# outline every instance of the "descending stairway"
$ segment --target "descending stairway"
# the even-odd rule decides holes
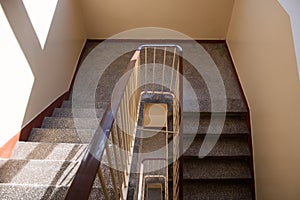
[[[190,104],[191,99],[184,94],[183,123],[183,135],[184,143],[190,141],[189,137],[195,137],[192,143],[183,155],[183,193],[184,199],[253,199],[252,182],[253,181],[251,165],[251,156],[250,147],[248,142],[249,136],[249,132],[246,119],[248,112],[234,72],[229,53],[226,49],[226,45],[221,43],[212,45],[204,42],[203,46],[213,59],[217,66],[223,79],[227,98],[227,108],[225,113],[212,113],[210,109],[211,103],[203,78],[195,76],[196,72],[192,67],[187,64],[184,65],[184,75],[192,85],[198,97],[200,113],[196,111]],[[218,141],[210,153],[205,158],[199,158],[199,151],[204,139],[209,143],[213,142],[216,136]],[[224,126],[219,136],[214,127],[208,133],[208,127],[211,121],[215,121],[215,126]],[[222,120],[224,115],[226,115],[224,125]]]
[[[183,155],[183,193],[184,199],[253,199],[252,189],[253,177],[251,169],[251,153],[249,143],[249,132],[246,122],[247,110],[242,97],[225,44],[221,43],[203,43],[202,45],[212,57],[218,67],[223,78],[227,96],[227,108],[225,124],[218,142],[210,153],[204,158],[198,158],[199,150],[206,134],[208,138],[217,137],[215,132],[207,133],[207,128],[211,119],[210,104],[208,92],[202,79],[196,75],[189,63],[184,63],[184,75],[191,84],[197,94],[200,110],[200,119],[198,118],[199,112],[192,107],[188,96],[184,94],[183,135],[183,142],[188,141],[190,137],[196,136],[192,144]],[[56,108],[52,116],[44,119],[42,127],[33,129],[28,142],[18,142],[11,159],[0,159],[0,199],[63,199],[82,158],[99,120],[94,118],[94,103],[86,102],[73,107],[71,99],[63,102],[61,108]],[[101,88],[100,97],[95,103],[97,116],[100,120],[108,103],[113,84]],[[116,81],[122,72],[120,66],[126,67],[132,54],[128,53],[118,61],[119,65],[115,65],[105,74],[110,81],[112,75]],[[90,199],[99,199],[103,198],[98,181],[95,180]],[[76,119],[74,119],[72,109],[76,109]],[[102,84],[107,84],[104,74]],[[119,75],[114,75],[117,69]],[[221,120],[216,116],[215,121]],[[198,127],[198,120],[201,125]]]
[[[69,101],[65,101],[61,108],[56,108],[52,116],[45,118],[41,128],[33,129],[28,142],[18,142],[15,148],[14,153],[10,160],[0,160],[0,193],[1,199],[63,199],[84,154],[94,132],[93,127],[90,126],[93,120],[91,117],[93,110],[88,108],[80,108],[81,118],[76,125],[81,128],[76,130],[74,124],[71,105]],[[99,197],[99,184],[95,184],[92,194],[95,197]],[[103,113],[103,108],[96,111],[100,119]]]
[[[227,117],[225,123],[222,133],[217,143],[211,152],[204,158],[198,158],[200,147],[206,134],[207,122],[210,116],[204,116],[201,120],[202,127],[198,132],[193,142],[184,154],[183,159],[183,176],[184,180],[183,184],[184,190],[184,199],[252,199],[251,187],[251,182],[252,178],[249,166],[250,154],[247,139],[248,130],[244,120],[243,119],[245,114],[237,112],[232,116]],[[184,126],[184,138],[187,139],[194,130],[189,126]],[[192,120],[190,116],[183,118],[187,125]],[[215,136],[215,133],[211,132],[207,137],[212,140]]]

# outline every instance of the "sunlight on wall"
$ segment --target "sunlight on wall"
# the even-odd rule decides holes
[[[25,7],[32,24],[40,43],[41,49],[44,49],[45,44],[47,40],[48,35],[52,22],[58,1],[59,0],[23,0],[23,3]]]
[[[0,106],[0,147],[4,145],[7,141],[20,131],[22,124],[27,105],[31,92],[32,87],[34,82],[34,77],[30,67],[21,49],[11,28],[1,5],[0,6],[0,75],[0,89],[1,93]]]
[[[299,24],[300,16],[300,1],[298,0],[278,0],[279,2],[286,11],[289,14],[292,28],[294,43],[296,54],[297,61],[298,67],[298,76],[300,81],[300,22]]]

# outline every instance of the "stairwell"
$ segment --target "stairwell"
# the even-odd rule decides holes
[[[196,92],[199,104],[200,113],[194,108],[188,95],[184,89],[183,126],[183,143],[195,136],[194,140],[183,156],[183,199],[254,199],[251,146],[250,133],[247,124],[248,111],[243,99],[226,46],[224,42],[202,43],[202,45],[215,62],[224,80],[227,98],[227,113],[210,113],[211,104],[204,80],[195,73],[195,69],[188,63],[184,61],[184,75]],[[63,103],[61,108],[56,108],[51,117],[46,117],[41,128],[33,128],[28,142],[18,142],[11,159],[0,160],[0,199],[64,199],[65,195],[96,128],[110,99],[114,84],[106,84],[115,82],[123,73],[132,55],[131,51],[115,61],[105,72],[98,85],[96,102],[84,102],[74,105],[71,98]],[[212,151],[205,158],[199,158],[199,150],[206,135],[206,141],[213,141],[215,137],[219,137],[218,141]],[[221,117],[226,114],[225,122],[220,137],[212,130],[207,132],[210,121],[214,120],[216,126],[222,125]],[[103,199],[98,179],[96,180],[93,187],[90,199]],[[99,42],[88,42],[85,55],[93,49]],[[95,108],[99,121],[95,120]],[[76,119],[72,116],[76,110]],[[211,119],[212,114],[216,117]]]

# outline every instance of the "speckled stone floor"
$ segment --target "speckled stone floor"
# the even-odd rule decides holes
[[[197,46],[193,43],[185,42],[177,42],[182,46],[184,59],[183,63],[184,87],[183,85],[184,97],[184,112],[193,112],[197,111],[204,112],[211,112],[213,99],[215,108],[218,111],[218,105],[225,101],[226,107],[225,112],[247,111],[243,103],[238,84],[234,74],[233,68],[228,51],[227,51],[225,42],[215,43],[204,42]],[[121,43],[113,42],[109,42],[104,45],[102,43],[98,44],[94,41],[87,44],[86,56],[78,73],[81,74],[75,82],[75,90],[73,99],[90,99],[93,101],[110,101],[112,92],[117,82],[123,74],[134,52],[132,49],[135,49],[143,43],[141,42],[133,42],[125,41]],[[86,87],[76,87],[77,83],[82,86],[81,81],[87,82],[91,79],[98,84],[93,85],[86,82]],[[214,88],[221,85],[224,88],[225,94],[221,94],[222,91]],[[90,94],[86,91],[90,88],[97,89]],[[193,56],[203,60],[194,60],[190,58]],[[156,61],[164,60],[157,56]],[[220,76],[221,79],[214,79],[214,76]],[[127,52],[121,56],[118,56],[121,52]],[[116,55],[116,58],[108,55]],[[149,60],[151,60],[151,55],[149,55]],[[105,63],[110,63],[109,67]],[[84,90],[85,94],[80,91]],[[93,74],[96,74],[93,79]],[[197,51],[192,49],[198,49]],[[104,63],[101,65],[98,63]]]
[[[251,156],[248,141],[249,132],[245,120],[247,110],[242,98],[239,86],[235,76],[229,53],[224,42],[202,42],[199,51],[194,51],[198,47],[195,43],[177,42],[182,46],[184,55],[183,68],[184,81],[183,88],[183,140],[185,152],[183,156],[183,193],[184,199],[253,199],[251,185],[253,180],[250,163]],[[42,128],[33,129],[30,137],[30,141],[26,143],[20,142],[15,150],[13,157],[9,160],[0,160],[0,193],[1,199],[27,199],[63,199],[75,173],[87,145],[90,141],[104,111],[113,96],[113,91],[118,80],[122,77],[134,51],[142,42],[126,41],[101,44],[95,41],[88,41],[83,56],[84,60],[81,64],[70,99],[63,102],[62,107],[56,109],[51,117],[45,118]],[[103,194],[96,179],[89,199],[103,199]],[[217,142],[208,155],[203,158],[199,158],[200,147]],[[107,176],[110,194],[112,189]],[[220,83],[224,91],[219,89]],[[220,81],[216,77],[221,77]]]
[[[252,179],[249,164],[250,156],[250,152],[248,144],[248,130],[245,119],[247,110],[244,104],[228,51],[224,42],[215,43],[205,42],[201,43],[203,55],[194,55],[194,51],[191,50],[195,44],[179,43],[183,48],[184,57],[183,68],[184,81],[183,90],[183,108],[184,116],[183,121],[184,137],[184,141],[187,141],[187,147],[184,155],[184,178],[183,182],[184,192],[184,199],[252,199],[251,182]],[[107,84],[105,77],[113,77],[110,82],[113,83],[113,79],[117,79],[121,75],[114,72],[125,64],[120,64],[128,62],[134,51],[130,51],[123,56],[114,61],[114,67],[106,69],[97,87],[97,91],[98,97],[109,101],[110,96],[110,92],[114,86]],[[210,89],[218,84],[216,83],[210,83],[206,69],[216,67],[221,77],[224,88],[225,95],[211,94],[214,90]],[[215,146],[205,159],[201,159],[198,156],[200,147],[205,139],[207,144],[217,141]],[[89,45],[93,50],[87,59],[94,60],[95,64],[100,58],[98,52],[102,47],[96,46],[95,42]],[[189,56],[201,57],[202,62],[197,66],[191,64],[193,60],[188,60]],[[126,42],[122,45],[135,48],[141,44],[138,42]],[[212,116],[216,111],[224,112],[226,114],[224,122],[224,116]],[[225,101],[226,108],[224,111],[220,106]],[[206,52],[210,58],[208,58],[204,55]],[[213,111],[211,106],[215,106]],[[213,121],[213,126],[209,126]],[[209,137],[205,137],[208,132]]]

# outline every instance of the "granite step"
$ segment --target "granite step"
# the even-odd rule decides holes
[[[248,142],[246,137],[222,137],[216,138],[215,136],[209,135],[205,137],[203,135],[192,138],[184,136],[183,145],[184,145],[184,149],[186,149],[184,156],[194,157],[198,157],[199,155],[199,151],[203,142],[205,138],[206,144],[213,145],[217,139],[217,142],[213,148],[207,156],[212,157],[233,157],[231,156],[238,157],[248,157],[250,156],[250,152]]]
[[[33,185],[41,185],[48,186],[52,185],[61,186],[69,186],[79,166],[80,162],[68,161],[56,161],[44,160],[10,159],[8,160],[0,160],[0,183],[18,184]]]
[[[198,117],[199,119],[199,116],[204,117],[209,117],[213,116],[220,117],[224,116],[227,117],[242,117],[246,118],[247,114],[247,112],[241,111],[242,112],[237,111],[229,112],[231,111],[221,112],[198,112],[195,111],[191,112],[183,112],[183,116],[186,117]]]
[[[67,100],[63,101],[63,102],[61,106],[61,108],[90,108],[95,109],[93,108],[102,109],[106,109],[106,108],[109,103],[110,102],[103,102],[105,101],[100,102],[96,101],[97,102],[85,102],[73,103],[72,100]]]
[[[0,159],[0,184],[21,185],[51,186],[70,186],[76,172],[80,164],[80,161],[49,160],[20,159]],[[106,164],[100,164],[103,175],[105,181],[107,186],[111,186],[111,178],[109,168]],[[94,182],[94,186],[101,186],[97,175]]]
[[[56,185],[49,186],[29,185],[5,184],[1,184],[0,182],[0,191],[1,199],[6,200],[14,200],[18,199],[27,200],[35,200],[39,199],[56,200],[61,200],[65,199],[66,194],[69,187],[67,186],[54,186]],[[101,189],[97,186],[93,186],[89,199],[91,200],[98,199],[104,199],[104,196]]]
[[[222,180],[202,181],[184,180],[183,183],[183,193],[184,199],[203,200],[211,199],[218,200],[232,199],[237,200],[243,199],[244,200],[252,200],[252,195],[251,188],[249,183],[245,181],[229,180]]]
[[[189,158],[184,158],[183,169],[183,179],[202,181],[200,180],[208,180],[231,179],[251,179],[251,175],[247,159],[228,159],[230,158],[223,159],[205,158],[201,159]]]
[[[56,143],[90,143],[91,140],[95,132],[95,129],[64,129],[34,128],[31,132],[30,136],[28,140],[29,141],[35,142]]]
[[[56,143],[51,143],[29,142],[18,142],[15,147],[12,159],[22,159],[45,160],[54,160],[77,161],[81,161],[87,149],[87,144],[78,144]]]
[[[88,109],[64,108],[55,108],[54,113],[53,111],[52,117],[62,117],[73,118],[71,117],[78,118],[97,118],[101,119],[105,111],[104,109]]]
[[[100,122],[100,119],[90,118],[74,118],[56,117],[45,117],[43,122],[42,124],[42,128],[67,129],[95,129],[99,126]]]
[[[227,112],[243,113],[247,112],[247,109],[243,102],[243,100],[239,98],[235,99],[227,98],[226,103],[226,108],[224,107],[219,106],[225,104],[224,100],[220,99],[221,100],[215,100],[214,109],[213,111],[212,109],[212,105],[208,95],[203,95],[202,98],[197,99],[193,98],[190,97],[193,95],[183,94],[183,112],[210,112],[219,111],[221,110]],[[204,88],[197,89],[193,88],[194,91],[199,95],[203,89]]]
[[[79,166],[80,162],[68,161],[33,160],[9,159],[0,159],[0,193],[1,199],[64,199],[64,198],[69,187]],[[101,170],[102,168],[105,183],[112,199],[115,199],[108,166],[101,165]],[[104,199],[104,197],[98,177],[96,176],[90,197],[90,199]]]
[[[212,118],[209,116],[200,116],[196,117],[193,115],[185,115],[183,119],[183,133],[186,134],[213,134],[211,135],[218,134],[248,134],[248,128],[246,122],[245,117],[237,116],[226,116],[224,119],[224,116],[215,116]]]

